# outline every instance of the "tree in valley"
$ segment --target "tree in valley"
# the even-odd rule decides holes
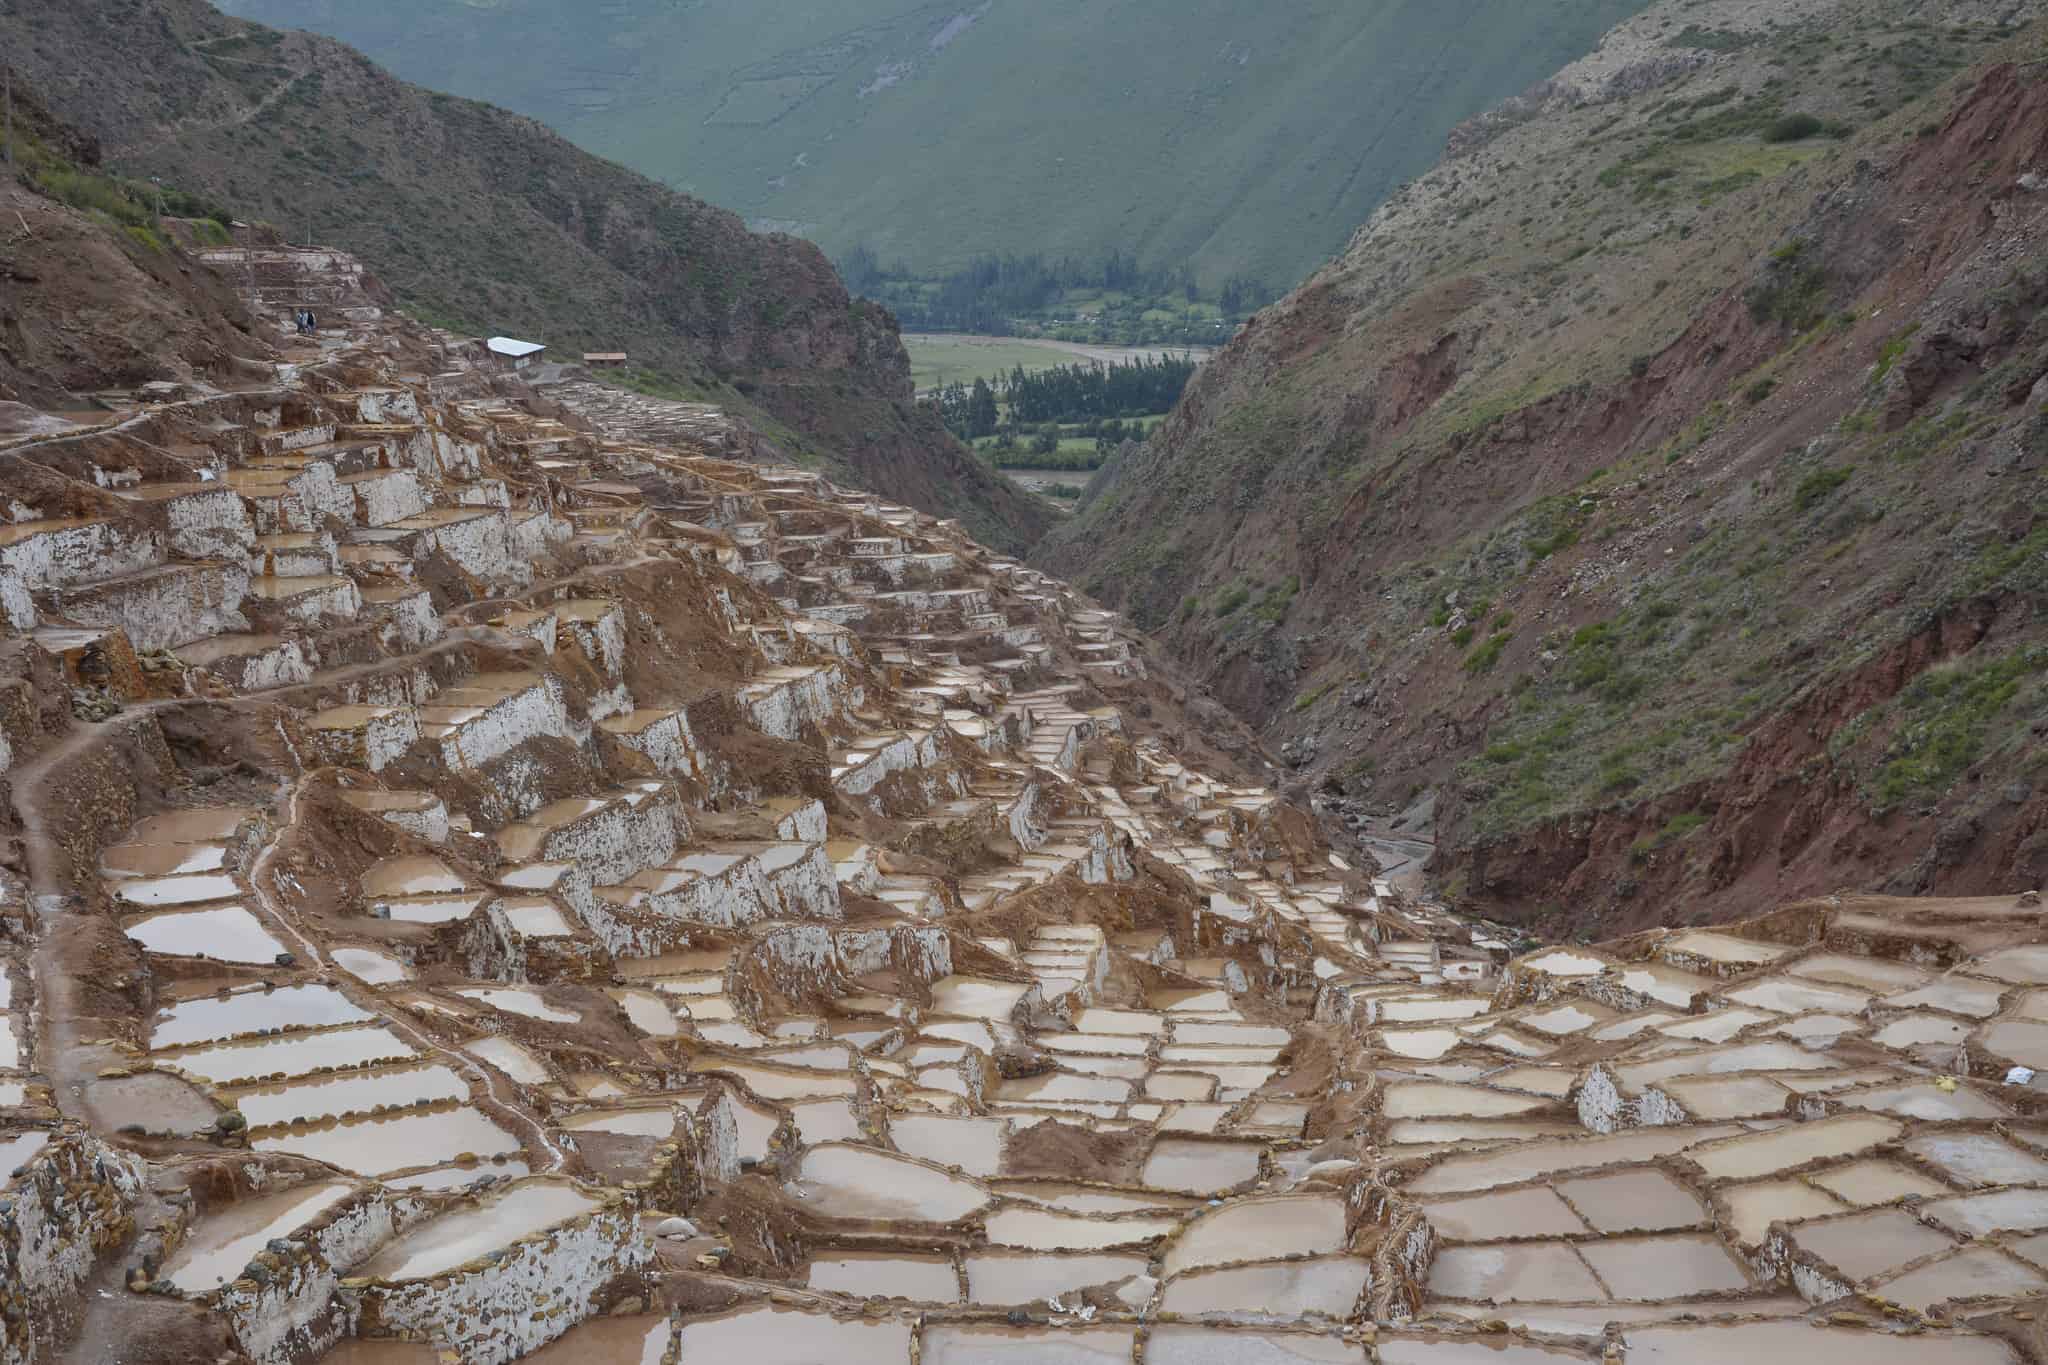
[[[967,410],[968,439],[977,439],[994,433],[998,424],[998,410],[994,392],[985,379],[977,377],[974,382]]]

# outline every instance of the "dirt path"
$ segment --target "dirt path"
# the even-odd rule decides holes
[[[85,1044],[78,1019],[76,982],[57,966],[56,949],[62,918],[76,913],[63,866],[63,851],[47,827],[46,816],[52,805],[45,799],[45,785],[91,747],[155,713],[191,703],[183,698],[139,704],[102,723],[77,726],[56,745],[11,772],[12,801],[22,829],[23,854],[27,865],[34,944],[28,959],[36,1004],[36,1065],[49,1078],[56,1106],[69,1120],[88,1122],[81,1104],[86,1083],[111,1054],[99,1054]]]
[[[221,39],[207,39],[190,44],[187,50],[209,62],[221,62],[273,71],[284,77],[278,85],[257,102],[233,117],[225,120],[187,120],[165,129],[154,137],[121,146],[117,149],[121,155],[138,155],[175,141],[194,131],[212,131],[219,128],[244,126],[260,118],[290,94],[306,76],[307,72],[282,63],[224,56],[202,50]]]

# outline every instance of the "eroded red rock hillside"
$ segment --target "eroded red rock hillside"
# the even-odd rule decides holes
[[[1034,555],[1154,631],[1274,748],[1332,821],[1365,835],[1397,835],[1456,903],[1552,934],[1589,934],[1758,913],[1785,898],[1845,889],[1972,894],[2027,889],[2048,880],[2048,805],[2038,760],[2048,715],[2042,408],[2048,396],[2048,105],[2039,76],[2044,37],[2038,5],[1715,1],[1655,4],[1558,77],[1461,131],[1443,161],[1364,224],[1342,256],[1251,325],[1201,376],[1161,434],[1103,474],[1081,513]]]

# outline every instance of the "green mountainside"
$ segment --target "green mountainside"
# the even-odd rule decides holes
[[[272,24],[312,29],[351,42],[407,79],[529,113],[584,146],[749,217],[813,237],[838,259],[858,245],[927,275],[959,267],[975,254],[1012,252],[1097,259],[1116,249],[1152,267],[1191,264],[1205,289],[1239,273],[1284,290],[1329,255],[1398,182],[1427,168],[1454,124],[1556,70],[1644,0],[1299,0],[1268,6],[1237,0],[777,0],[606,0],[226,0],[229,10]]]
[[[913,402],[909,365],[894,319],[882,308],[852,299],[822,252],[796,237],[751,234],[738,217],[582,151],[527,117],[405,84],[340,42],[234,20],[199,0],[16,0],[0,13],[0,49],[60,118],[94,138],[109,170],[142,181],[154,176],[247,219],[275,222],[298,243],[313,239],[360,255],[417,315],[472,333],[530,336],[565,354],[620,349],[663,378],[666,392],[720,402],[753,422],[793,458],[834,468],[885,494],[962,520],[992,544],[1022,548],[1049,520],[1045,506],[992,473]]]
[[[1435,875],[1464,904],[1565,934],[1623,929],[1657,916],[1724,917],[1838,887],[2001,894],[2048,881],[2048,228],[2048,5],[2032,0],[1660,0],[1540,91],[1460,130],[1445,161],[1375,213],[1331,264],[1254,320],[1201,372],[1156,434],[1116,455],[1035,558],[1154,630],[1270,743],[1327,813],[1358,829],[1436,834]]]

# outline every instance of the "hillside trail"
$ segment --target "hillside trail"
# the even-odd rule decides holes
[[[309,73],[304,70],[279,63],[220,55],[203,50],[225,39],[206,39],[187,45],[186,50],[210,63],[227,63],[288,73],[285,79],[259,100],[231,118],[182,120],[157,132],[154,136],[132,143],[117,144],[111,149],[123,156],[143,155],[194,132],[208,132],[245,126],[262,118],[292,93]]]
[[[71,1121],[89,1123],[83,1102],[87,1083],[101,1067],[118,1064],[119,1057],[110,1049],[88,1043],[79,1005],[78,979],[61,966],[59,945],[70,938],[65,921],[79,914],[78,898],[64,891],[63,852],[47,826],[45,788],[53,775],[68,772],[73,761],[95,745],[153,715],[189,702],[183,698],[139,704],[102,723],[77,727],[57,745],[10,773],[11,798],[22,830],[22,848],[29,879],[29,914],[36,927],[29,965],[37,1001],[38,1034],[34,1055],[60,1112]]]

